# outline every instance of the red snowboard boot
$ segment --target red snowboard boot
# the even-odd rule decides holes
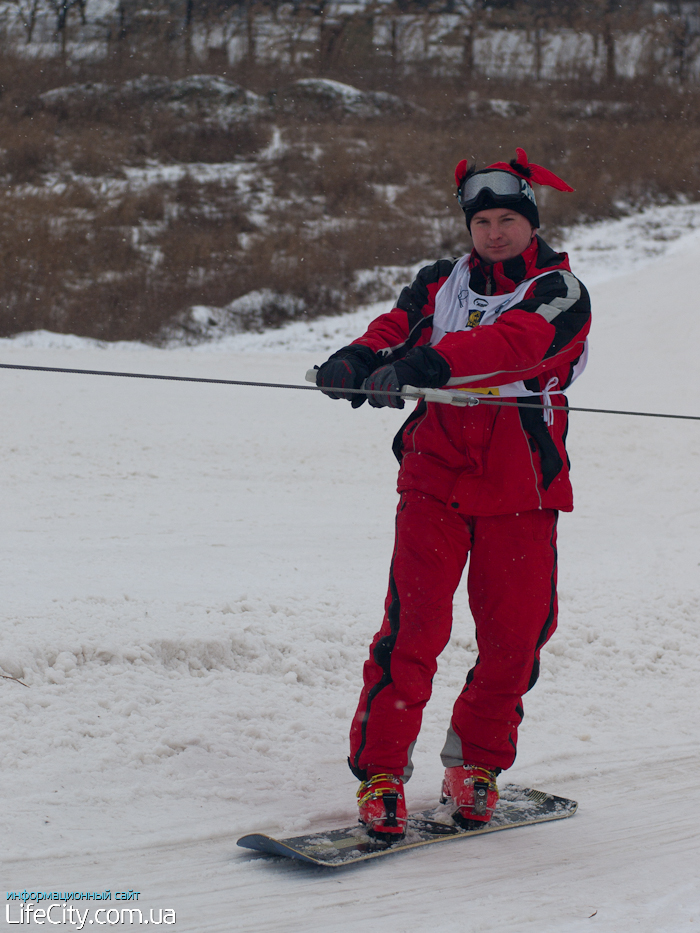
[[[443,784],[441,802],[450,804],[455,807],[451,817],[457,825],[466,830],[480,829],[490,820],[499,798],[499,794],[496,782],[498,772],[475,766],[464,765],[446,768]]]
[[[402,780],[393,774],[376,774],[360,784],[357,794],[359,809],[359,821],[367,827],[368,835],[386,842],[394,842],[403,838],[406,831],[407,813]]]

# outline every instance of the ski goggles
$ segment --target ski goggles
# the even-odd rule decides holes
[[[462,209],[467,211],[475,207],[484,193],[488,192],[496,204],[509,202],[524,197],[536,205],[534,191],[526,180],[506,171],[500,170],[492,170],[479,173],[469,176],[458,188],[456,197]]]

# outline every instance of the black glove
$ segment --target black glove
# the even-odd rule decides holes
[[[380,358],[370,348],[360,344],[355,344],[341,349],[335,353],[317,370],[316,385],[322,389],[323,393],[333,399],[345,399],[351,401],[353,409],[358,407],[367,399],[364,394],[343,391],[347,389],[359,389],[364,381],[380,363]]]
[[[452,376],[449,366],[442,356],[430,347],[419,347],[410,351],[405,358],[389,365],[383,366],[373,372],[365,381],[363,386],[367,391],[367,397],[372,407],[404,408],[404,401],[400,396],[387,394],[391,392],[399,392],[404,385],[439,388],[445,385]]]
[[[386,407],[403,409],[405,402],[398,394],[387,394],[391,393],[398,393],[401,388],[395,366],[391,364],[380,367],[364,380],[363,387],[366,391],[370,406],[377,408]]]

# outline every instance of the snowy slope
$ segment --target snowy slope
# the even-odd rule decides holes
[[[355,783],[343,760],[367,642],[380,620],[392,536],[395,470],[389,444],[404,415],[336,404],[312,392],[193,385],[3,371],[0,556],[3,623],[0,639],[0,671],[27,684],[1,679],[1,877],[4,891],[140,891],[139,907],[175,909],[179,931],[441,931],[518,933],[694,931],[700,926],[700,787],[696,716],[700,667],[700,423],[573,414],[570,442],[578,509],[561,519],[561,626],[545,651],[542,677],[526,703],[519,758],[507,778],[579,799],[580,811],[573,820],[412,852],[336,874],[257,857],[234,846],[236,837],[253,829],[290,832],[353,821]],[[569,397],[573,405],[700,414],[700,376],[692,354],[700,338],[695,294],[700,245],[693,224],[641,266],[623,257],[591,286],[595,317],[590,367]],[[162,351],[125,346],[104,350],[83,341],[38,337],[1,343],[0,361],[298,383],[327,343],[337,347],[375,310],[315,325],[307,353],[296,330],[274,349],[254,343]],[[442,658],[415,758],[417,771],[407,790],[412,808],[430,804],[440,785],[439,753],[451,704],[475,655],[466,597],[458,594],[454,638]],[[595,268],[580,233],[578,268]],[[623,244],[624,228],[607,226],[598,235]]]

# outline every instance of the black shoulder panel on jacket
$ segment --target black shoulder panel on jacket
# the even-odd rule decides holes
[[[440,280],[449,276],[458,260],[440,260],[433,264],[422,268],[418,273],[412,285],[403,289],[398,300],[396,307],[407,312],[412,326],[415,322],[414,316],[423,314],[423,309],[430,298],[430,285],[436,285]]]
[[[426,305],[431,301],[431,293],[434,298],[439,281],[447,279],[458,260],[440,260],[433,264],[422,268],[418,273],[412,285],[403,289],[395,306],[406,313],[408,329],[408,335],[405,341],[400,345],[392,348],[391,359],[401,359],[419,340],[425,328],[432,327],[433,314],[425,314]]]
[[[527,312],[540,314],[554,326],[555,334],[550,346],[545,354],[545,359],[553,356],[570,343],[589,321],[591,311],[590,298],[584,285],[571,273],[566,270],[553,270],[551,273],[536,281],[532,295],[519,303],[517,307]]]
[[[538,252],[535,264],[537,269],[544,269],[550,267],[555,267],[561,264],[564,260],[566,254],[556,252],[537,234]]]

